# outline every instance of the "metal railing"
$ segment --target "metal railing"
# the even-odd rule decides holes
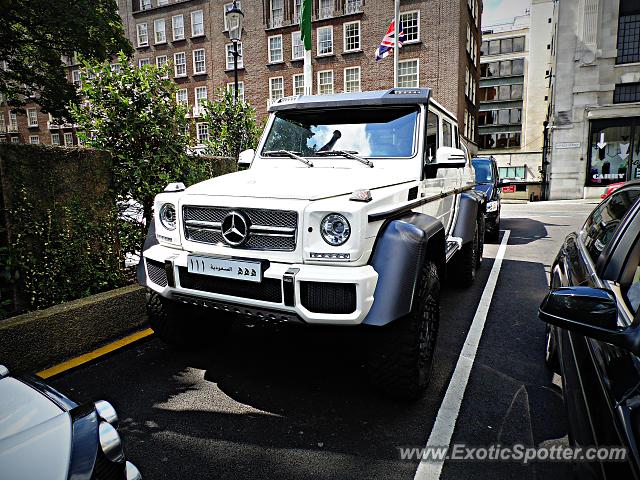
[[[362,1],[360,0],[346,0],[344,13],[348,15],[362,12]]]

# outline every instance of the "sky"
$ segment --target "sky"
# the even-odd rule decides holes
[[[482,21],[482,26],[483,28],[502,23],[511,22],[515,16],[524,14],[525,10],[530,7],[530,0],[484,0],[484,7]]]

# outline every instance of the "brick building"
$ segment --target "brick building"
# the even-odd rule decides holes
[[[135,48],[134,62],[138,64],[172,62],[174,78],[179,87],[178,100],[188,104],[196,126],[196,133],[207,133],[197,127],[200,102],[204,98],[212,99],[219,88],[233,88],[234,79],[232,45],[228,38],[224,13],[231,4],[228,0],[118,0],[120,14],[123,20],[125,32]],[[474,143],[476,139],[477,97],[482,0],[401,0],[401,21],[407,40],[400,52],[399,85],[411,87],[431,87],[437,100],[458,116],[461,132]],[[377,62],[374,54],[393,17],[394,0],[313,0],[313,94],[382,89],[393,87],[393,57]],[[299,31],[300,0],[242,0],[238,2],[245,15],[239,66],[239,94],[254,106],[260,119],[265,119],[269,102],[281,97],[303,92],[303,51]]]

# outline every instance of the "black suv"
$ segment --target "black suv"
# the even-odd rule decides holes
[[[498,240],[500,227],[501,194],[501,187],[506,184],[499,179],[497,163],[493,157],[477,157],[472,159],[472,163],[475,171],[476,179],[476,189],[486,195],[487,204],[485,218],[485,240],[494,242]]]

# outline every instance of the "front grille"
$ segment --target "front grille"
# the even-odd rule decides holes
[[[228,213],[235,211],[243,213],[249,220],[250,227],[248,239],[245,244],[237,248],[253,250],[292,251],[296,249],[296,242],[298,215],[295,211],[274,210],[249,208],[245,209],[236,209],[225,207],[209,207],[183,206],[183,213],[184,230],[186,239],[195,242],[227,246],[223,239],[221,225]]]
[[[146,263],[148,275],[151,281],[156,284],[162,287],[167,287],[168,283],[167,277],[164,264],[160,262],[154,261],[146,258]]]
[[[313,313],[336,314],[348,314],[353,313],[356,309],[356,285],[343,283],[305,282],[300,282],[300,296],[302,305],[308,310]]]
[[[190,273],[186,267],[179,267],[180,284],[183,288],[239,297],[278,303],[282,303],[282,288],[281,281],[277,279],[265,278],[259,283]]]

